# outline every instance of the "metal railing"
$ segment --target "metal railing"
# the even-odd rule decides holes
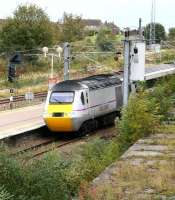
[[[26,100],[25,95],[13,96],[13,101],[10,101],[10,98],[8,98],[0,99],[0,111],[11,109],[23,107],[25,106],[37,104],[45,101],[47,94],[47,92],[37,92],[39,93],[34,93],[34,97],[33,100]]]

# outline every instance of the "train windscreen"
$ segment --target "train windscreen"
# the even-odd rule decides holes
[[[72,103],[74,99],[74,92],[53,92],[51,95],[50,99],[50,103]]]

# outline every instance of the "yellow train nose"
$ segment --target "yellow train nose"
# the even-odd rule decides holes
[[[69,132],[73,131],[73,123],[71,117],[67,116],[66,113],[68,113],[72,112],[72,104],[62,104],[58,105],[48,105],[47,112],[48,113],[44,116],[44,120],[47,126],[51,131],[58,132]]]
[[[69,132],[73,130],[73,126],[72,119],[70,118],[64,118],[66,117],[61,118],[57,117],[59,118],[55,117],[49,117],[44,119],[46,124],[51,131],[58,132]]]

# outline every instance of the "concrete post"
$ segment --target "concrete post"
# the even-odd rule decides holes
[[[139,18],[139,39],[142,40],[143,39],[142,30],[142,20],[143,19]]]
[[[124,106],[128,104],[129,92],[129,79],[130,73],[129,75],[130,71],[130,48],[131,44],[130,46],[130,41],[126,39],[125,38],[124,45],[124,75],[123,80],[124,78],[123,83],[123,104]]]

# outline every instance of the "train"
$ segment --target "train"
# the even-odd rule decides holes
[[[84,135],[93,130],[110,124],[114,124],[115,118],[119,113],[121,109],[123,101],[123,90],[121,77],[117,74],[99,74],[101,75],[96,75],[74,80],[68,80],[55,84],[48,92],[45,105],[44,113],[43,117],[46,125],[50,131],[55,132],[76,132],[80,133]]]

